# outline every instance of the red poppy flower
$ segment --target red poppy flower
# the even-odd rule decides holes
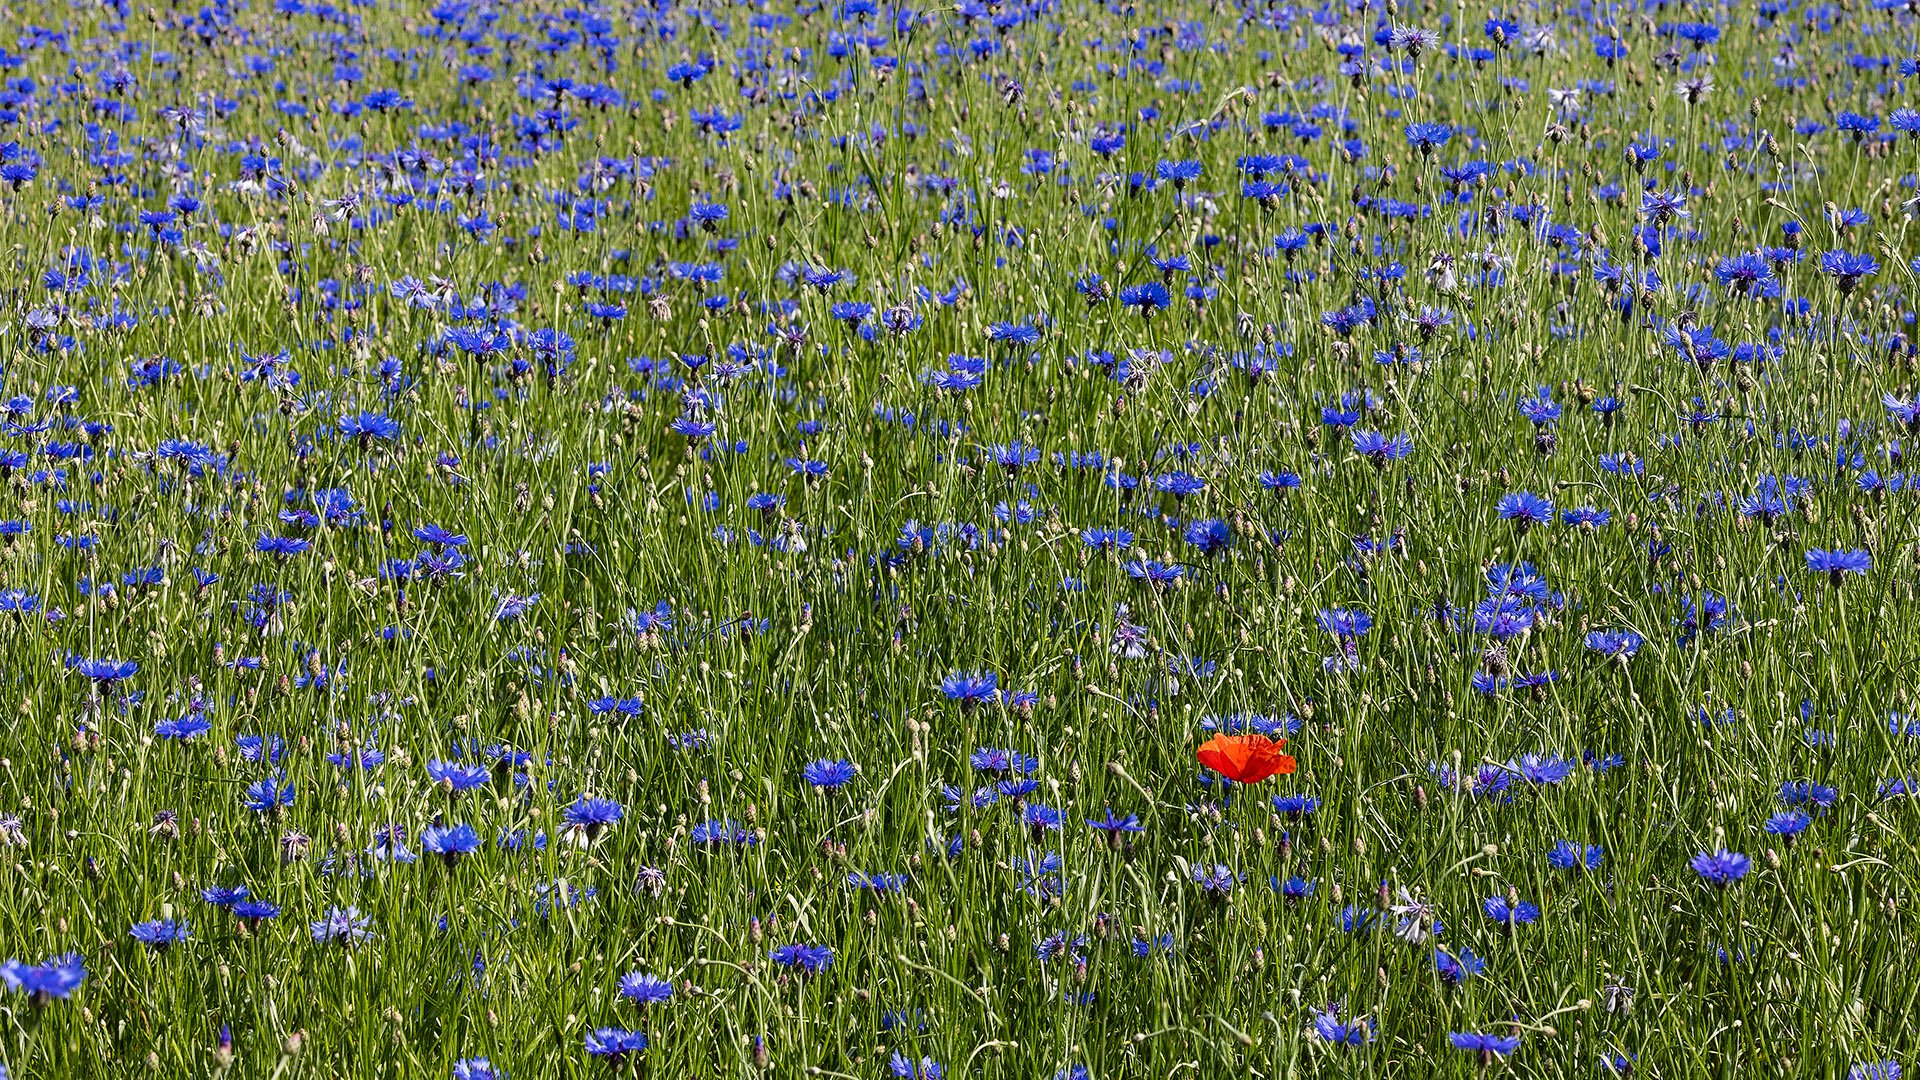
[[[1295,769],[1295,759],[1280,752],[1286,740],[1273,740],[1257,734],[1235,735],[1217,734],[1197,749],[1197,758],[1202,765],[1235,782],[1253,784],[1277,774],[1291,774]]]

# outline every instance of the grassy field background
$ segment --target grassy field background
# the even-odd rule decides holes
[[[1779,1075],[1895,1080],[1914,1052],[1915,574],[1913,244],[1916,16],[1899,4],[995,4],[254,3],[12,5],[0,49],[5,282],[0,308],[0,619],[8,719],[0,771],[0,1060],[11,1075],[1033,1077]],[[1195,749],[1217,732],[1284,738],[1298,770],[1243,786],[1199,766]]]

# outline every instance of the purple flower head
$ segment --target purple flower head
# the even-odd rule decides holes
[[[1715,851],[1696,854],[1690,861],[1690,865],[1702,880],[1713,886],[1723,888],[1738,882],[1746,876],[1752,866],[1749,856],[1720,849]]]

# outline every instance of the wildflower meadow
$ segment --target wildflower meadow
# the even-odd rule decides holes
[[[1920,482],[1903,449],[1920,431],[1914,284],[1920,265],[1920,0],[1569,1],[893,0],[25,0],[0,18],[0,1077],[789,1078],[1795,1077],[1894,1080],[1919,1067]]]

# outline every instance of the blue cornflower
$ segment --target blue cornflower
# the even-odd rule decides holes
[[[1604,858],[1603,848],[1597,845],[1582,845],[1576,841],[1562,840],[1557,843],[1547,856],[1548,863],[1555,868],[1566,870],[1599,870]]]
[[[1905,427],[1909,432],[1920,434],[1920,396],[1910,400],[1903,400],[1891,393],[1883,394],[1882,402],[1889,414],[1891,419]]]
[[[212,723],[199,713],[193,712],[179,718],[159,721],[155,724],[154,735],[159,738],[181,741],[190,741],[211,731]]]
[[[1493,896],[1485,899],[1481,905],[1483,913],[1489,918],[1510,928],[1519,925],[1527,925],[1537,921],[1541,913],[1538,906],[1530,902],[1522,900],[1511,900],[1507,897]]]
[[[1877,274],[1880,267],[1872,255],[1863,253],[1857,254],[1839,250],[1826,252],[1821,258],[1819,264],[1822,272],[1836,279],[1836,284],[1842,293],[1850,293],[1864,278]]]
[[[1726,887],[1743,879],[1750,870],[1751,860],[1745,855],[1721,849],[1712,852],[1703,852],[1695,855],[1690,861],[1690,865],[1703,881],[1717,887]]]
[[[77,656],[69,656],[66,662],[68,667],[95,683],[103,692],[114,684],[126,680],[138,672],[139,666],[136,661],[107,659],[84,658]]]
[[[27,993],[36,1006],[42,1006],[54,999],[67,999],[82,985],[87,975],[83,958],[77,953],[69,953],[47,959],[38,965],[26,965],[13,960],[0,963],[0,981],[12,989]]]
[[[858,772],[858,767],[850,761],[842,759],[838,760],[820,759],[809,763],[803,768],[802,775],[807,784],[817,789],[834,790],[852,781]]]
[[[1131,834],[1145,832],[1145,827],[1135,814],[1116,815],[1110,806],[1105,808],[1103,815],[1100,819],[1087,819],[1086,824],[1095,831],[1106,835],[1108,844],[1115,850],[1121,850],[1128,842],[1126,837]]]
[[[1500,519],[1513,521],[1523,533],[1530,526],[1551,523],[1553,516],[1553,505],[1551,501],[1536,494],[1522,491],[1509,493],[1501,497],[1496,507]]]
[[[1407,52],[1412,59],[1417,59],[1423,52],[1439,48],[1442,39],[1437,33],[1422,28],[1410,26],[1397,26],[1388,31],[1388,35],[1384,44],[1389,48]]]
[[[276,537],[269,534],[263,534],[257,538],[254,547],[260,553],[273,555],[280,558],[285,558],[304,553],[312,548],[311,541],[302,538],[284,537]]]
[[[1377,468],[1384,468],[1386,464],[1406,458],[1413,453],[1414,447],[1411,438],[1404,434],[1387,436],[1378,432],[1354,430],[1350,436],[1354,451],[1371,462]]]
[[[1130,941],[1131,952],[1135,957],[1144,959],[1156,954],[1167,955],[1177,950],[1177,939],[1171,934],[1162,934],[1151,940],[1135,938]]]
[[[1365,1046],[1373,1037],[1372,1024],[1364,1020],[1344,1022],[1339,1019],[1338,1010],[1334,1005],[1315,1010],[1312,1031],[1317,1038],[1335,1045],[1351,1047]]]
[[[829,307],[829,316],[836,321],[845,322],[851,327],[856,327],[862,322],[872,316],[875,307],[870,303],[859,301],[839,301]]]
[[[847,884],[850,889],[867,891],[877,895],[897,892],[906,888],[910,880],[906,875],[883,872],[865,873],[858,871],[852,871],[847,876]]]
[[[1154,490],[1171,494],[1182,500],[1206,490],[1206,480],[1183,471],[1176,470],[1154,476],[1150,482]]]
[[[989,325],[986,331],[987,336],[991,341],[1026,346],[1037,344],[1041,336],[1040,331],[1031,325],[1001,322]]]
[[[737,846],[750,846],[759,842],[757,833],[731,820],[709,820],[693,826],[689,833],[689,843],[699,846],[731,844]]]
[[[1411,123],[1405,126],[1403,133],[1410,146],[1423,155],[1429,155],[1437,148],[1446,144],[1453,135],[1453,128],[1446,123],[1425,122],[1421,123]]]
[[[1809,549],[1805,554],[1808,567],[1811,572],[1828,574],[1831,585],[1837,589],[1842,583],[1846,573],[1866,574],[1871,567],[1871,555],[1864,549],[1844,550],[1837,549],[1831,550]]]
[[[1359,409],[1348,409],[1332,406],[1323,406],[1321,412],[1322,423],[1331,428],[1337,433],[1352,428],[1361,418],[1363,414]]]
[[[1005,707],[1029,716],[1040,701],[1038,691],[1007,691],[1000,691],[1001,702]]]
[[[316,943],[349,946],[358,945],[373,935],[371,920],[351,906],[346,908],[330,907],[325,911],[322,918],[310,924],[311,936]]]
[[[605,828],[621,820],[624,814],[623,805],[612,799],[582,795],[562,810],[562,820],[565,825],[581,832],[589,843],[593,842]]]
[[[1838,800],[1839,794],[1837,788],[1808,781],[1789,781],[1782,784],[1779,794],[1780,801],[1788,806],[1810,805],[1821,810],[1830,809]]]
[[[1763,253],[1755,251],[1722,259],[1715,268],[1714,273],[1721,286],[1738,295],[1751,296],[1776,292],[1772,263]]]
[[[1036,841],[1047,831],[1057,831],[1062,827],[1063,815],[1059,810],[1039,803],[1032,803],[1026,806],[1023,822],[1033,831]]]
[[[1228,549],[1232,544],[1232,529],[1224,519],[1215,518],[1190,521],[1184,532],[1184,540],[1205,555],[1212,556]]]
[[[263,814],[280,807],[291,807],[296,801],[295,784],[290,779],[281,787],[276,776],[268,776],[254,782],[246,788],[243,798],[243,804],[247,809]]]
[[[201,889],[201,898],[208,904],[221,908],[228,908],[250,896],[248,888],[242,884],[235,886],[212,886]]]
[[[540,592],[524,595],[509,593],[498,598],[494,608],[493,621],[503,623],[515,621],[522,618],[541,598]]]
[[[134,924],[130,930],[130,937],[158,951],[163,951],[173,944],[187,940],[191,937],[189,925],[186,920],[159,919]]]
[[[1195,864],[1191,870],[1191,875],[1196,884],[1200,886],[1203,893],[1222,898],[1229,894],[1238,880],[1233,871],[1224,865]]]
[[[1137,309],[1143,318],[1150,318],[1155,312],[1167,308],[1171,299],[1167,287],[1156,280],[1122,288],[1119,295],[1119,300],[1123,306]]]
[[[1473,632],[1489,634],[1498,641],[1507,641],[1531,630],[1537,618],[1537,612],[1517,596],[1495,596],[1478,602],[1473,609]]]
[[[426,768],[430,779],[434,784],[453,794],[459,794],[484,785],[490,778],[489,770],[480,765],[434,759],[429,761]]]
[[[1568,779],[1576,767],[1572,760],[1549,754],[1544,755],[1530,753],[1508,761],[1505,766],[1506,770],[1535,785],[1546,786],[1557,785]]]
[[[1317,622],[1324,631],[1337,638],[1356,638],[1365,634],[1371,629],[1373,622],[1371,615],[1363,611],[1337,608],[1319,610],[1317,614]]]
[[[1513,1053],[1520,1045],[1521,1039],[1517,1036],[1505,1037],[1488,1034],[1459,1032],[1453,1032],[1449,1034],[1450,1044],[1457,1049],[1478,1054],[1485,1063],[1496,1057],[1505,1057]]]
[[[235,737],[236,748],[242,759],[251,762],[277,764],[281,761],[285,751],[285,740],[279,736],[271,734],[265,735],[242,734]]]
[[[818,974],[831,966],[834,960],[834,951],[830,946],[790,944],[774,948],[769,954],[772,961],[784,967],[798,970],[806,974]]]
[[[480,849],[482,841],[476,830],[470,824],[461,823],[451,826],[430,826],[420,833],[419,840],[426,853],[440,856],[448,866],[454,866],[462,857]]]
[[[1785,839],[1790,840],[1809,827],[1814,819],[1803,811],[1789,810],[1770,815],[1763,825],[1763,830],[1770,834],[1780,836]]]
[[[671,999],[674,991],[671,982],[651,974],[635,971],[622,976],[618,983],[618,992],[621,996],[642,1006],[664,1003]]]
[[[338,430],[342,436],[357,440],[363,448],[377,441],[384,442],[396,438],[400,432],[400,424],[383,413],[363,411],[341,417],[338,422]]]
[[[251,924],[275,918],[282,912],[280,906],[272,902],[250,898],[235,903],[228,909],[234,917],[244,922]]]
[[[1650,187],[1642,192],[1641,214],[1655,227],[1663,226],[1675,218],[1688,216],[1685,206],[1686,195],[1679,191],[1661,191]]]
[[[1697,606],[1693,597],[1684,594],[1680,599],[1682,613],[1675,621],[1681,631],[1680,640],[1683,645],[1689,642],[1702,630],[1710,634],[1720,632],[1726,625],[1732,610],[1726,599],[1710,592],[1703,591]]]
[[[1317,886],[1315,881],[1297,876],[1291,876],[1283,880],[1275,876],[1269,882],[1285,901],[1296,902],[1314,895]]]
[[[1456,986],[1483,973],[1486,962],[1468,949],[1462,947],[1456,955],[1445,950],[1435,950],[1434,959],[1436,975],[1449,986]]]
[[[1522,414],[1537,427],[1546,427],[1562,417],[1563,407],[1551,400],[1549,387],[1542,386],[1538,388],[1534,397],[1522,399],[1517,405]]]
[[[893,1076],[902,1080],[942,1080],[944,1073],[942,1065],[929,1057],[923,1057],[917,1060],[906,1057],[896,1051],[892,1053],[889,1063],[889,1071]]]
[[[1298,489],[1302,486],[1302,478],[1296,473],[1289,471],[1274,472],[1264,471],[1256,478],[1262,488],[1279,494]]]
[[[351,749],[331,752],[325,757],[328,762],[337,767],[353,770],[372,770],[385,762],[385,752],[371,746],[357,750]]]
[[[423,543],[431,544],[441,548],[456,547],[465,547],[469,542],[468,537],[463,534],[454,533],[437,525],[424,524],[414,529],[413,537]]]
[[[645,707],[643,698],[636,696],[622,698],[610,696],[591,698],[587,703],[588,710],[596,715],[612,715],[616,717],[635,717],[641,715]]]
[[[1589,633],[1585,640],[1587,648],[1608,658],[1624,661],[1633,657],[1644,644],[1643,636],[1629,630],[1597,630]]]
[[[631,1055],[644,1051],[648,1045],[648,1037],[642,1032],[610,1027],[594,1029],[585,1038],[584,1048],[589,1055],[610,1062],[618,1062]]]
[[[995,698],[998,684],[996,673],[989,671],[975,672],[955,671],[944,678],[940,685],[941,692],[950,700],[957,702],[964,710]]]
[[[987,456],[992,462],[1006,470],[1010,475],[1018,473],[1021,469],[1038,463],[1042,456],[1041,449],[1016,438],[1009,443],[992,445],[985,448]]]
[[[756,492],[748,497],[746,504],[748,509],[756,511],[764,517],[770,517],[779,512],[786,502],[785,496],[777,493]]]
[[[1178,189],[1183,188],[1186,184],[1199,178],[1202,173],[1202,165],[1199,161],[1183,160],[1160,160],[1155,167],[1155,175],[1159,180],[1171,182]]]
[[[1274,795],[1271,802],[1276,813],[1298,820],[1313,815],[1320,808],[1321,800],[1314,796],[1303,794]]]
[[[994,789],[1000,797],[1010,799],[1021,799],[1039,788],[1039,782],[1031,777],[1000,780],[994,785]]]
[[[678,435],[682,436],[695,443],[701,442],[715,434],[718,429],[717,424],[688,415],[681,415],[669,422],[668,429]]]
[[[1773,490],[1765,490],[1743,498],[1737,508],[1741,516],[1770,525],[1788,515],[1788,502]]]

